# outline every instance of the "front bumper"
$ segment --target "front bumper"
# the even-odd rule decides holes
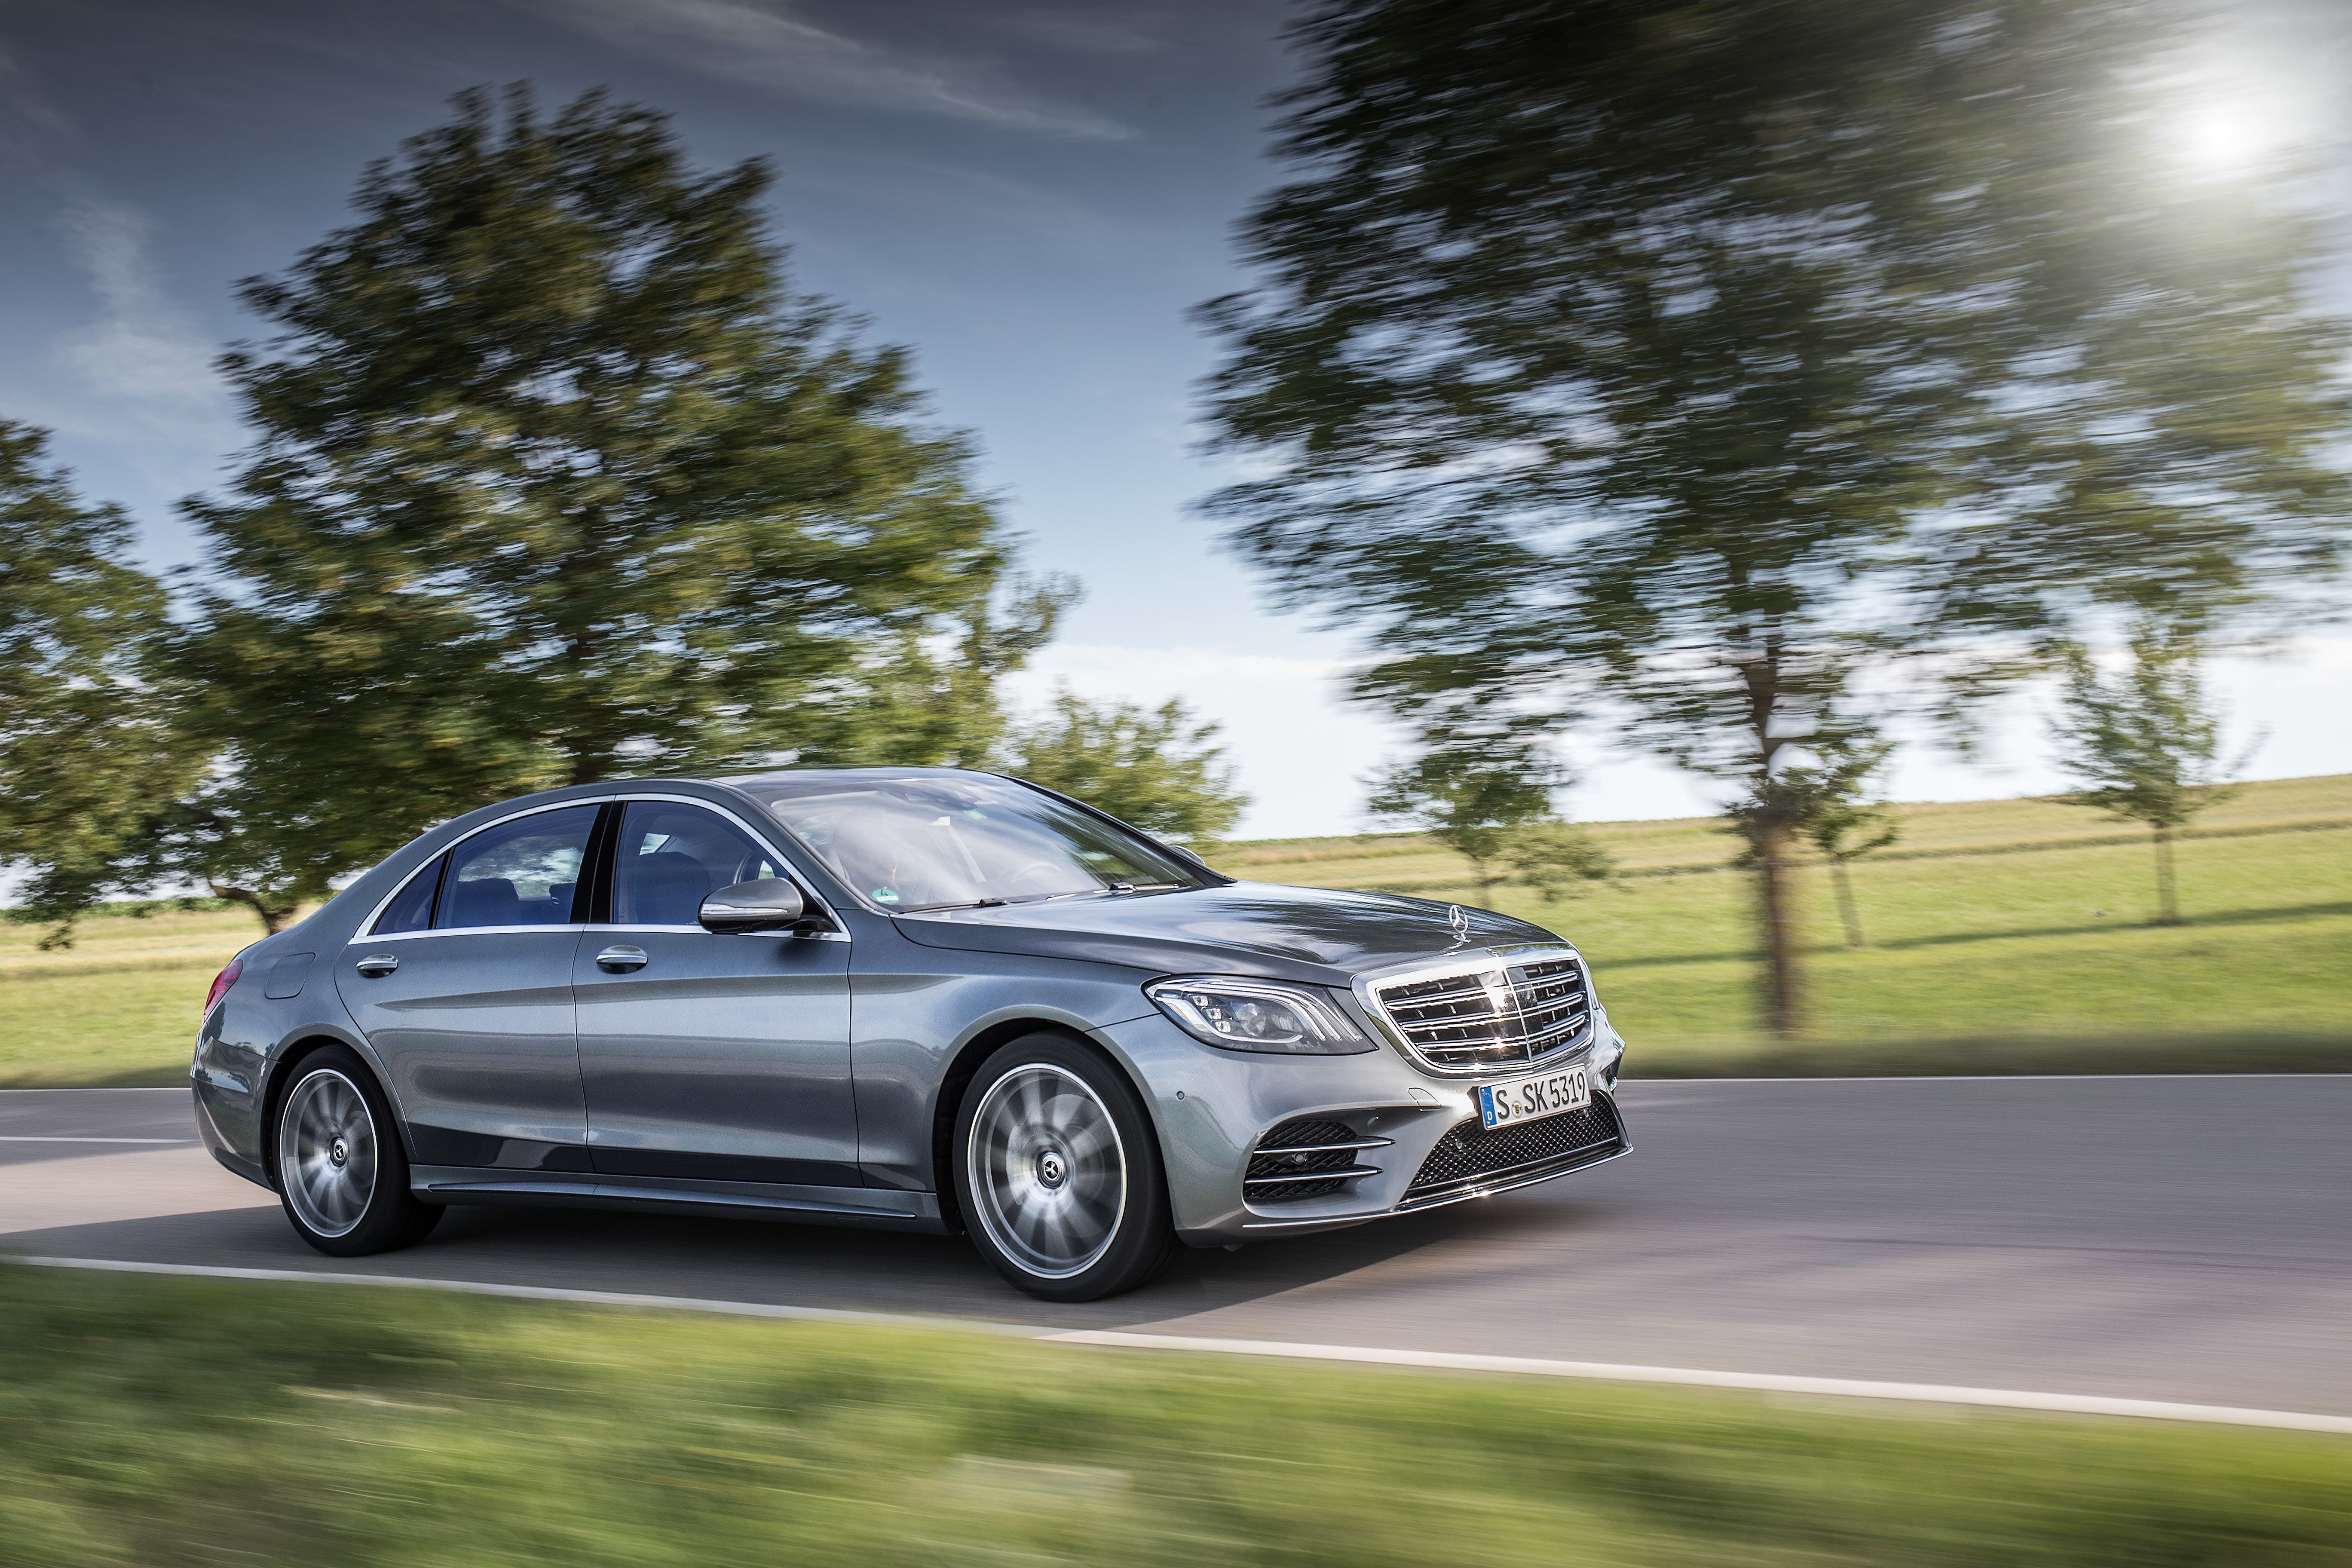
[[[1594,1110],[1520,1124],[1516,1133],[1539,1135],[1530,1148],[1497,1146],[1501,1133],[1479,1133],[1473,1091],[1476,1079],[1433,1079],[1389,1047],[1349,1057],[1292,1057],[1224,1051],[1202,1044],[1163,1018],[1152,1016],[1101,1030],[1143,1086],[1159,1123],[1175,1228],[1192,1246],[1227,1245],[1253,1238],[1336,1228],[1533,1184],[1616,1158],[1630,1148],[1612,1095],[1596,1084]],[[1300,1170],[1297,1182],[1248,1184],[1255,1158],[1261,1175],[1287,1174],[1261,1144],[1274,1133],[1286,1145],[1300,1142],[1284,1129],[1307,1123],[1307,1137],[1318,1145],[1368,1144],[1332,1157],[1351,1173],[1342,1181]],[[1314,1128],[1331,1124],[1354,1136],[1343,1139]],[[1562,1059],[1567,1067],[1587,1058],[1581,1052]],[[1613,1088],[1613,1062],[1601,1081]]]

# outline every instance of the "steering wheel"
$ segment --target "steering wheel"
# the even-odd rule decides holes
[[[1051,885],[1052,881],[1065,868],[1054,862],[1039,859],[1022,866],[1003,878],[1003,885],[1011,891],[1034,878],[1041,885],[1034,889],[1045,893],[1058,890]]]

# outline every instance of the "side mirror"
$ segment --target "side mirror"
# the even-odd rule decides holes
[[[765,879],[739,883],[711,893],[699,906],[698,921],[706,930],[720,934],[743,934],[787,930],[806,917],[806,904],[800,889],[789,879]]]

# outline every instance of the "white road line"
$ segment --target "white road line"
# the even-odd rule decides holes
[[[187,1085],[165,1085],[162,1086],[63,1086],[16,1088],[0,1089],[0,1094],[141,1094],[169,1093],[185,1097],[191,1091]]]
[[[184,1138],[150,1138],[100,1136],[26,1135],[0,1135],[0,1143],[61,1143],[163,1144],[185,1145],[196,1143],[198,1140]]]
[[[998,1321],[409,1277],[47,1257],[16,1257],[13,1262],[51,1268],[242,1279],[301,1281],[437,1289],[506,1298],[804,1321],[836,1321],[980,1331],[1066,1345],[1261,1356],[1423,1369],[1644,1383],[2204,1423],[2352,1435],[2352,1417],[2185,1403],[1958,1386],[1546,1360],[1461,1353],[1099,1331],[1065,1331]]]

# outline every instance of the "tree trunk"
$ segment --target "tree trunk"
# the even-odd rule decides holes
[[[1829,862],[1848,949],[1860,950],[1868,944],[1859,919],[1858,909],[1853,892],[1847,862],[1843,858],[1833,858]]]
[[[2173,845],[2173,830],[2168,826],[2152,824],[2159,907],[2159,911],[2155,923],[2160,926],[2177,926],[2184,923],[2178,908]]]
[[[1756,837],[1757,889],[1765,962],[1764,997],[1767,1026],[1775,1036],[1790,1037],[1803,1033],[1805,1013],[1799,958],[1788,826],[1776,819],[1760,823]]]
[[[264,925],[266,935],[276,935],[282,930],[299,905],[273,905],[257,893],[247,889],[207,883],[214,897],[248,907]]]

